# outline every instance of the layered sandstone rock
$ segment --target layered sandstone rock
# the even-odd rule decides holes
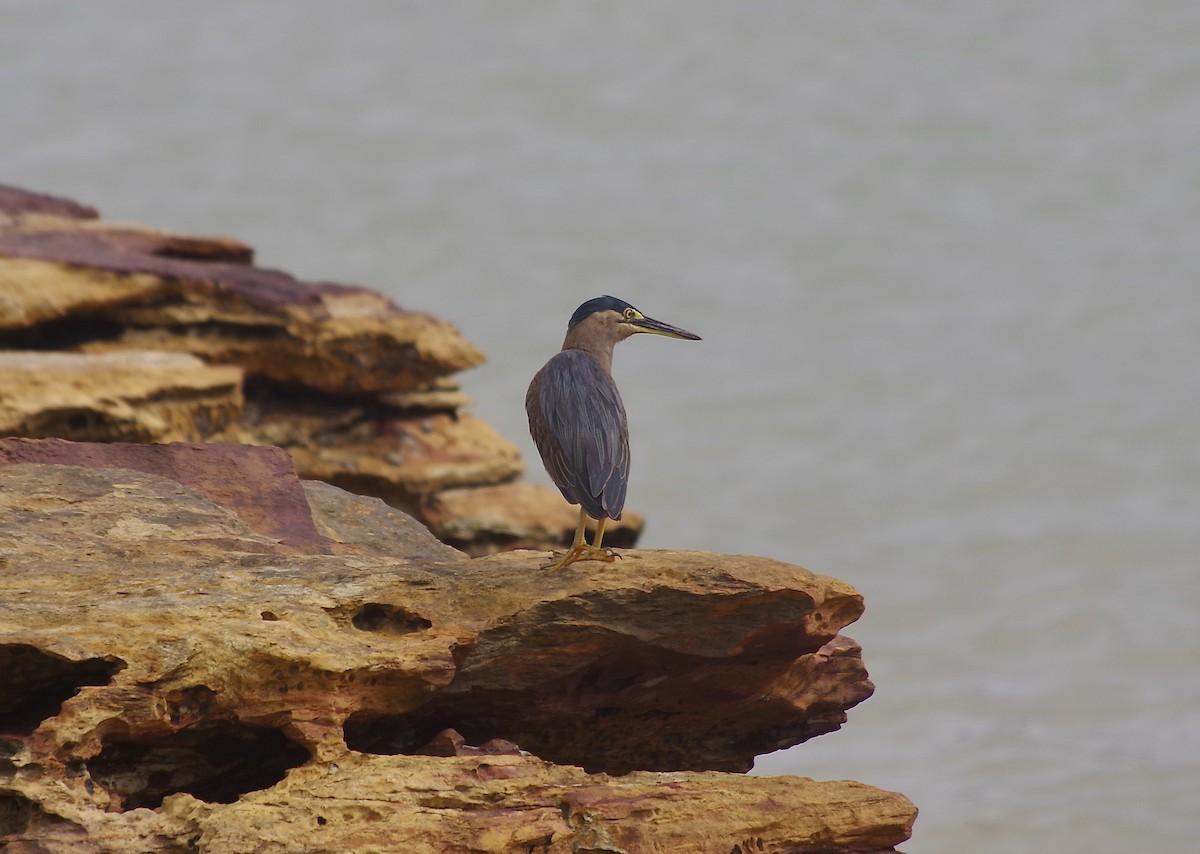
[[[237,240],[186,235],[102,220],[93,207],[0,185],[0,353],[9,349],[0,371],[19,370],[21,381],[0,384],[0,431],[24,436],[113,441],[221,441],[278,445],[288,450],[302,475],[378,497],[424,520],[440,537],[476,555],[521,546],[542,547],[570,540],[576,517],[554,492],[538,487],[509,489],[524,470],[516,447],[462,409],[469,401],[453,381],[457,372],[483,362],[483,355],[451,325],[423,313],[403,310],[371,289],[300,281],[283,272],[253,266],[253,249]],[[641,518],[631,513],[612,529],[611,544],[631,546],[641,528]],[[530,515],[531,504],[548,512]]]
[[[240,421],[243,409],[242,371],[232,366],[209,365],[187,354],[124,350],[96,356],[58,352],[0,351],[0,435],[37,436],[68,436],[94,441],[197,441],[232,427]]]
[[[297,480],[281,450],[246,446],[89,444],[11,439],[0,441],[0,843],[12,851],[412,851],[614,852],[887,851],[908,837],[916,811],[904,797],[856,783],[741,776],[756,755],[834,730],[871,690],[857,645],[838,632],[862,613],[862,597],[848,585],[774,560],[691,552],[626,551],[616,564],[583,563],[548,574],[546,552],[518,551],[470,560],[380,501]]]

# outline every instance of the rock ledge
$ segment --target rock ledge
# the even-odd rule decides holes
[[[846,584],[773,560],[692,552],[628,551],[618,564],[582,564],[548,575],[545,552],[520,551],[473,559],[440,543],[399,511],[320,483],[300,482],[279,449],[230,445],[124,445],[0,439],[0,843],[9,851],[425,851],[612,852],[888,851],[908,837],[916,811],[903,796],[856,783],[740,776],[756,755],[834,730],[871,690],[856,644],[838,632],[862,613],[861,596]]]

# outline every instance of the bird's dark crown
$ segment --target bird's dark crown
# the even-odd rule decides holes
[[[629,303],[611,296],[607,295],[591,299],[579,306],[572,316],[568,324],[568,330],[587,317],[595,313],[605,311],[614,311],[622,314],[628,308],[633,308]]]

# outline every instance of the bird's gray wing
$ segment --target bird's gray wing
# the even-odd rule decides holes
[[[567,500],[581,505],[594,518],[620,518],[625,499],[629,469],[628,429],[624,408],[615,384],[593,356],[578,350],[566,350],[556,355],[533,380],[526,400],[531,432],[548,472]]]

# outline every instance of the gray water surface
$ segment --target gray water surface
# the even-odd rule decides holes
[[[461,378],[478,414],[522,446],[533,479],[548,483],[526,434],[522,401],[527,380],[559,346],[568,316],[583,299],[608,292],[705,337],[698,343],[639,337],[619,348],[614,366],[630,413],[634,460],[629,504],[650,519],[643,546],[767,554],[849,581],[865,593],[868,613],[847,632],[861,642],[877,690],[841,731],[759,761],[759,771],[854,779],[907,793],[922,810],[907,852],[1194,852],[1200,821],[1200,4],[1183,0],[967,3],[934,2],[351,3],[2,3],[0,7],[0,181],[93,202],[109,218],[242,238],[259,248],[259,262],[309,278],[361,283],[456,322],[492,361]]]

